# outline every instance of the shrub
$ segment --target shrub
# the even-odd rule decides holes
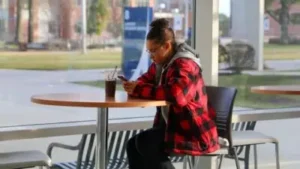
[[[255,57],[255,51],[253,47],[249,44],[245,42],[239,41],[233,41],[225,46],[225,48],[229,56],[228,62],[227,62],[230,67],[230,69],[234,70],[237,72],[239,72],[244,69],[253,69]]]

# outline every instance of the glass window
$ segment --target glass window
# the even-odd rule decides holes
[[[219,59],[219,86],[235,86],[238,90],[235,105],[235,113],[261,113],[257,110],[274,111],[278,111],[284,114],[287,110],[298,109],[300,105],[299,95],[279,95],[255,94],[250,91],[252,86],[276,85],[300,85],[300,54],[300,26],[297,21],[300,8],[299,2],[272,0],[265,1],[265,6],[260,5],[262,1],[234,0],[220,0],[220,14]],[[299,168],[299,152],[291,146],[298,143],[298,136],[293,136],[298,130],[299,119],[289,119],[285,120],[257,121],[255,130],[263,133],[267,135],[276,137],[280,142],[282,152],[280,154],[286,158],[287,166]],[[275,163],[274,159],[266,154],[275,155],[273,147],[270,148],[262,146],[259,153],[262,156],[261,165],[271,164],[275,169]],[[259,12],[260,7],[265,10],[263,14]],[[291,164],[292,161],[297,163]]]
[[[284,108],[300,106],[299,97],[295,96],[281,95],[265,95],[250,93],[251,86],[272,85],[297,85],[300,83],[298,73],[300,69],[300,53],[300,26],[297,21],[300,5],[297,3],[292,3],[282,19],[280,20],[279,13],[283,11],[280,3],[285,3],[285,1],[269,1],[273,3],[266,3],[266,9],[265,14],[261,18],[263,21],[263,31],[264,37],[260,40],[258,33],[259,15],[254,13],[258,11],[259,1],[255,2],[234,0],[220,0],[220,21],[219,72],[219,85],[226,86],[236,86],[239,90],[237,100],[237,106],[245,108],[267,109],[270,108]],[[258,71],[260,66],[263,70]],[[261,62],[259,58],[263,58]]]
[[[92,0],[87,0],[86,18],[87,22],[86,29],[87,53],[82,55],[82,22],[81,0],[34,0],[31,9],[27,8],[28,4],[21,4],[22,8],[17,8],[18,0],[9,0],[7,9],[8,17],[0,22],[8,26],[4,29],[0,28],[0,67],[1,81],[0,86],[1,126],[54,123],[70,121],[78,121],[95,119],[96,113],[94,109],[61,107],[39,105],[31,103],[30,97],[35,94],[65,92],[78,93],[92,92],[104,95],[104,80],[107,72],[112,70],[117,66],[118,73],[123,73],[127,76],[139,75],[149,67],[149,57],[145,49],[145,37],[151,21],[156,18],[167,17],[171,23],[171,27],[174,27],[173,21],[175,17],[181,20],[180,25],[176,25],[176,34],[181,41],[188,41],[192,35],[184,33],[188,30],[191,33],[190,11],[185,11],[184,0],[179,0],[177,13],[166,7],[161,11],[156,1],[152,0],[108,0],[99,2]],[[146,108],[142,110],[122,109],[111,109],[109,118],[116,118],[133,117],[154,115],[156,108]],[[119,83],[118,92],[123,91]],[[35,149],[35,145],[28,144],[26,148],[31,146]],[[33,10],[33,15],[29,15],[29,10]],[[171,0],[165,2],[170,5]],[[45,145],[50,141],[44,141]]]
[[[20,109],[25,106],[31,110],[37,109],[54,112],[54,114],[49,114],[45,113],[44,116],[51,116],[60,114],[65,108],[59,107],[46,107],[30,103],[30,95],[37,93],[41,93],[63,91],[77,92],[84,91],[101,91],[102,83],[104,76],[104,72],[117,66],[119,71],[130,77],[134,74],[139,75],[147,69],[150,62],[149,57],[145,49],[145,37],[149,29],[150,22],[155,19],[165,17],[170,21],[170,27],[173,27],[179,40],[189,42],[191,35],[191,12],[189,8],[190,1],[177,0],[173,5],[177,10],[175,11],[168,7],[171,1],[136,0],[124,1],[120,0],[104,1],[99,2],[95,1],[87,1],[86,17],[87,16],[86,54],[82,54],[82,17],[81,4],[79,0],[69,0],[33,1],[32,5],[28,7],[27,1],[22,1],[21,8],[18,10],[17,6],[19,1],[12,0],[8,2],[9,8],[7,8],[8,17],[1,20],[1,36],[1,48],[7,50],[1,57],[0,69],[5,69],[7,73],[7,77],[5,85],[0,93],[3,103],[17,104],[15,107],[7,107],[11,112],[16,108]],[[39,122],[39,118],[34,118],[25,123],[31,123]],[[59,119],[60,120],[70,120],[70,117],[66,115]],[[102,15],[104,22],[99,21],[97,15]],[[29,15],[29,10],[34,11],[33,15]],[[176,25],[173,20],[179,20]],[[7,123],[15,123],[12,121],[7,121]],[[146,14],[142,16],[139,12]],[[78,109],[70,109],[71,110],[78,111]],[[7,25],[7,27],[2,27],[2,25]],[[13,92],[9,92],[15,89],[17,89]],[[9,76],[11,72],[13,75]],[[58,120],[53,118],[54,121]]]

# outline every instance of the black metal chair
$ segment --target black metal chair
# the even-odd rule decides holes
[[[228,96],[228,102],[224,101],[226,94],[215,94],[219,92],[222,93],[222,89],[227,90],[221,87],[216,88],[212,87],[207,87],[207,92],[209,99],[210,104],[216,109],[217,115],[216,123],[218,128],[218,132],[219,136],[225,139],[228,143],[227,148],[228,146],[228,152],[224,154],[223,152],[219,153],[218,151],[212,154],[218,154],[220,158],[219,165],[219,169],[221,168],[223,157],[234,159],[236,163],[236,167],[240,169],[239,160],[244,160],[244,169],[249,169],[249,163],[250,149],[252,145],[254,148],[254,168],[257,169],[258,165],[257,164],[257,145],[261,144],[270,143],[275,144],[276,156],[276,168],[278,169],[280,168],[279,153],[279,143],[277,139],[259,132],[253,131],[255,127],[256,123],[255,121],[243,122],[232,124],[228,124],[231,123],[232,111],[226,115],[221,113],[221,115],[219,110],[224,110],[229,107],[224,106],[222,109],[222,104],[228,104],[227,106],[233,106],[233,101],[231,105],[229,102],[232,97]],[[244,158],[237,157],[240,156],[245,148],[244,154]],[[224,124],[225,120],[224,119],[226,117],[231,119],[227,119],[228,123]],[[220,122],[220,116],[222,117],[224,122]],[[228,131],[222,131],[225,127]],[[191,163],[189,160],[190,167],[191,169]],[[225,136],[227,132],[228,136]]]
[[[253,155],[254,157],[254,169],[258,169],[257,145],[269,143],[271,143],[275,145],[276,162],[276,168],[278,169],[280,168],[279,149],[279,141],[275,138],[256,131],[254,131],[255,127],[257,123],[256,121],[248,121],[244,122],[241,122],[233,124],[232,125],[233,135],[232,133],[233,144],[235,148],[236,146],[238,157],[239,155],[239,160],[243,161],[244,163],[244,167],[245,169],[249,169],[250,165],[250,151],[252,147],[254,151]],[[252,76],[248,76],[244,85],[247,86],[243,89],[249,91],[251,87],[251,83],[253,86],[253,81]],[[233,155],[229,154],[224,156],[224,157],[228,158],[233,159]],[[245,99],[251,96],[245,95]],[[244,93],[248,94],[250,93],[246,92]],[[242,154],[244,154],[243,157],[242,156],[241,158]]]
[[[234,157],[237,169],[240,169],[240,167],[236,149],[233,145],[232,138],[232,118],[233,108],[235,97],[238,89],[226,87],[207,86],[206,88],[206,92],[208,96],[208,103],[216,112],[216,118],[215,120],[219,137],[226,141],[226,145],[222,145],[220,149],[215,152],[203,155],[204,156],[219,156],[220,158],[219,169],[220,169],[223,156],[229,153]],[[186,161],[188,161],[189,165],[189,167],[194,169],[197,165],[197,160],[195,160],[195,156],[194,155],[191,159],[189,158],[185,158],[184,165],[184,169],[186,165]]]

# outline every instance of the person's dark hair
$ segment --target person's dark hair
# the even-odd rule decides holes
[[[168,20],[164,19],[165,18],[161,18],[153,21],[152,22],[150,25],[150,30],[147,35],[147,40],[154,40],[157,42],[155,43],[163,44],[167,41],[171,40],[172,44],[175,45],[176,43],[175,38],[175,34],[172,28],[168,26],[170,25],[169,24]]]

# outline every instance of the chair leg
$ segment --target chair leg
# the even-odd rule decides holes
[[[192,156],[192,168],[190,169],[196,169],[199,163],[199,159],[200,161],[199,157]]]
[[[254,149],[254,169],[258,169],[258,159],[257,156],[258,158],[257,153],[257,145],[253,145]]]
[[[280,169],[280,164],[279,151],[279,143],[277,142],[273,143],[275,144],[276,154],[276,169]]]
[[[241,169],[240,168],[239,160],[237,155],[236,150],[237,149],[233,148],[231,149],[234,154],[235,161],[237,169]]]
[[[244,169],[249,169],[249,163],[250,155],[250,151],[251,145],[246,145],[245,148],[244,163]]]
[[[193,156],[189,157],[191,156],[187,156],[186,160],[187,159],[188,166],[189,164],[189,169],[194,169],[194,165],[193,167],[194,162],[192,158],[195,158]]]
[[[222,163],[224,156],[225,155],[220,155],[219,163],[218,168],[219,169],[221,169]]]
[[[188,161],[188,156],[186,154],[183,158],[183,169],[187,169],[187,161],[188,163],[187,159]]]

